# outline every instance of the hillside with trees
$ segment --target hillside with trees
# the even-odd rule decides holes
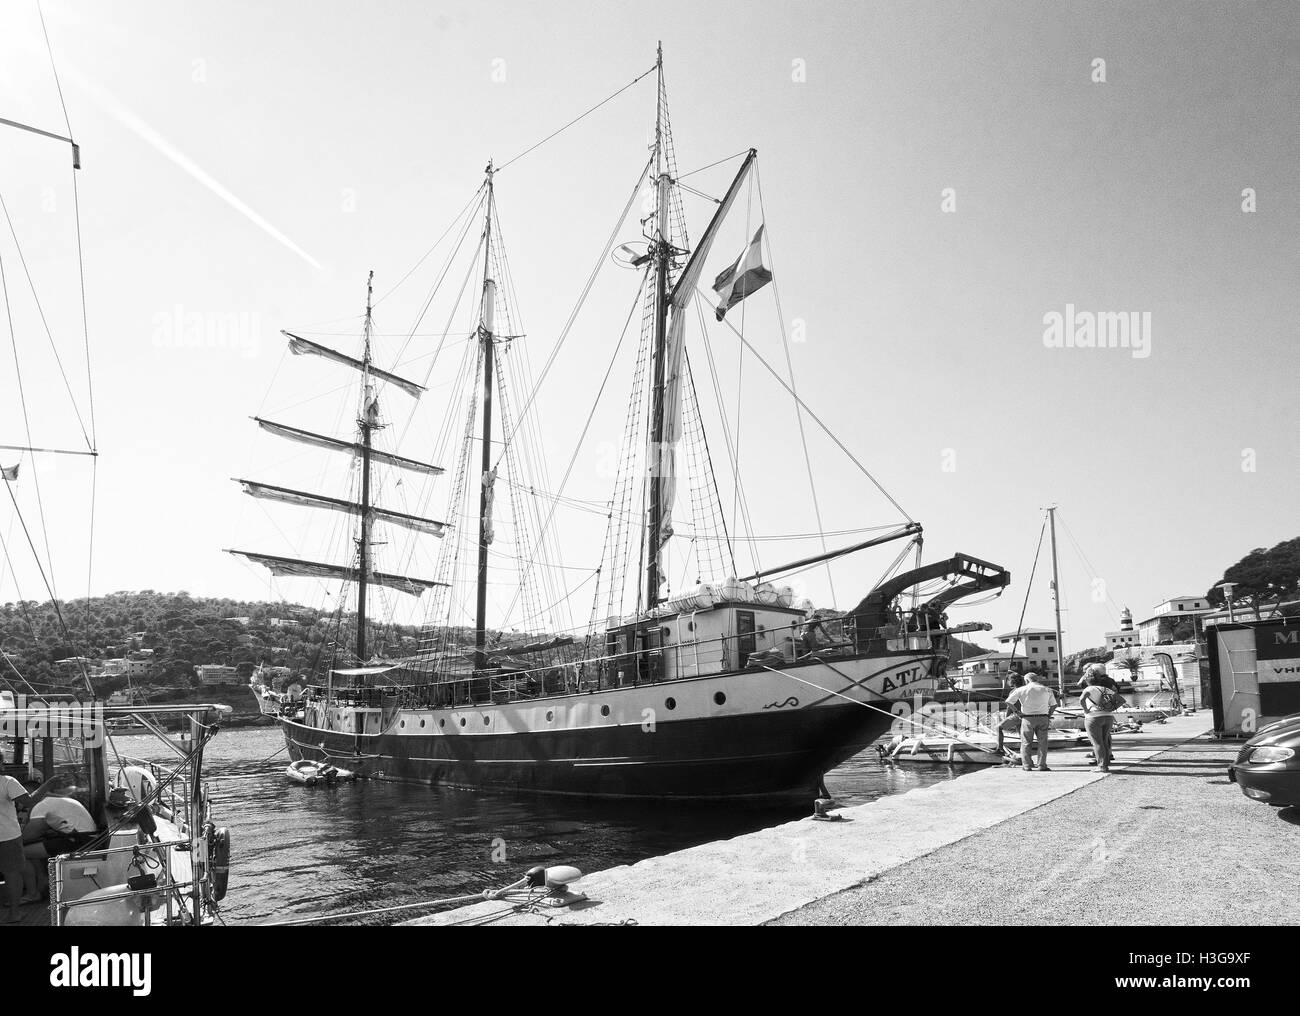
[[[191,596],[188,592],[165,593],[143,590],[69,601],[49,602],[25,601],[0,604],[0,646],[9,662],[1,661],[7,681],[18,681],[9,664],[40,691],[64,686],[76,667],[56,667],[56,661],[80,656],[96,660],[120,658],[138,661],[138,675],[96,679],[96,691],[104,696],[127,685],[187,690],[195,685],[194,667],[199,664],[227,664],[248,675],[257,664],[288,667],[296,676],[322,672],[334,662],[335,645],[349,646],[355,638],[355,615],[339,617],[296,605]],[[371,640],[378,655],[406,655],[416,650],[418,631],[411,626],[372,626]]]

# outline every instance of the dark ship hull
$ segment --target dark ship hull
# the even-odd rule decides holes
[[[748,671],[538,699],[526,703],[466,705],[454,708],[322,709],[314,722],[280,717],[292,759],[328,760],[370,778],[483,790],[612,798],[720,801],[757,804],[807,803],[817,796],[824,774],[890,730],[899,701],[933,691],[941,657],[919,657],[913,653],[791,665],[786,672]]]

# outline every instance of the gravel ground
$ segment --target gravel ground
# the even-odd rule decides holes
[[[871,881],[798,909],[770,923],[781,925],[1141,925],[1298,924],[1300,919],[1294,888],[1300,884],[1300,815],[1250,801],[1227,778],[1227,767],[1238,747],[1206,738],[1168,751],[978,834],[896,868]]]

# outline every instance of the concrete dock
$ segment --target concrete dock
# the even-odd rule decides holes
[[[1053,753],[1050,772],[1025,772],[1019,768],[984,768],[943,783],[843,810],[841,822],[797,821],[588,875],[572,887],[589,897],[585,902],[557,909],[488,902],[406,922],[431,926],[848,924],[1231,923],[1298,923],[1292,901],[1275,887],[1300,883],[1300,827],[1288,815],[1246,799],[1225,777],[1237,744],[1208,739],[1212,716],[1204,711],[1115,738],[1116,761],[1110,776],[1086,765],[1085,746]]]

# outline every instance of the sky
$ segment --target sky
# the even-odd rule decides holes
[[[440,330],[465,326],[466,314],[418,314],[443,254],[438,250],[392,293],[476,193],[489,158],[505,163],[649,69],[661,39],[679,170],[684,174],[756,147],[761,185],[725,226],[706,276],[729,263],[760,216],[769,235],[776,285],[744,302],[746,338],[785,374],[776,303],[799,336],[787,347],[799,396],[926,532],[926,561],[962,552],[1009,567],[1014,580],[1001,599],[954,612],[952,620],[1051,626],[1046,547],[1026,596],[1045,506],[1057,504],[1066,651],[1100,644],[1126,604],[1141,619],[1164,598],[1203,591],[1247,551],[1297,536],[1295,329],[1300,316],[1297,194],[1300,14],[1292,3],[659,3],[119,3],[47,0],[42,7],[82,168],[77,174],[87,313],[84,343],[70,156],[66,144],[0,126],[0,192],[19,244],[0,221],[6,304],[0,374],[0,444],[99,450],[91,553],[90,459],[0,451],[0,464],[23,463],[12,502],[0,497],[0,601],[47,598],[28,540],[61,598],[137,589],[315,603],[320,591],[302,580],[272,581],[221,548],[324,553],[325,529],[309,512],[252,504],[230,477],[338,482],[308,450],[279,448],[248,419],[257,412],[303,427],[345,426],[329,366],[284,356],[283,327],[355,350],[368,270],[376,271],[376,355],[429,380],[430,423],[391,393],[384,401],[405,455],[430,453],[456,364],[452,352],[434,360]],[[654,115],[653,75],[497,174],[496,194],[533,373],[548,359],[644,162]],[[635,275],[607,264],[536,398],[551,479],[575,462],[567,494],[599,503],[610,496],[602,450],[620,439],[632,364],[619,363],[579,452],[573,452],[636,289]],[[817,530],[794,406],[725,327],[711,334],[722,385],[739,391],[740,465],[756,537]],[[0,9],[0,117],[67,134],[34,0],[8,0]],[[884,525],[901,517],[825,434],[804,416],[824,531]],[[1147,348],[1054,348],[1043,335],[1066,309],[1149,320]],[[799,592],[846,609],[868,591],[897,552],[891,545],[800,576]],[[598,563],[601,535],[590,514],[560,522],[569,589]],[[818,552],[819,539],[762,542],[764,563]],[[720,196],[736,161],[691,175],[694,188]],[[688,197],[692,237],[704,230],[710,203]],[[634,214],[618,239],[638,239]]]

